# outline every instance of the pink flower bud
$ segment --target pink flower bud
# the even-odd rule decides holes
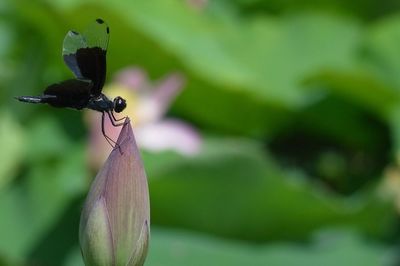
[[[82,253],[86,265],[128,265],[132,266],[143,265],[147,254],[150,227],[150,211],[148,187],[146,175],[135,140],[129,119],[126,119],[117,141],[120,148],[114,148],[92,184],[83,209],[81,217],[79,234]]]

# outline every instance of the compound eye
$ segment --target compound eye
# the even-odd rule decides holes
[[[119,96],[114,99],[114,111],[118,113],[122,112],[126,107],[126,100],[125,100],[121,97]]]

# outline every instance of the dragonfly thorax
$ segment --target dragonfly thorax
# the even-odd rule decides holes
[[[108,111],[113,111],[114,107],[114,103],[106,96],[104,94],[100,94],[98,97],[94,97],[90,99],[87,107],[90,109],[101,112]]]
[[[94,110],[101,112],[105,112],[114,111],[118,113],[122,112],[125,109],[126,105],[126,101],[122,97],[118,96],[112,101],[106,96],[104,94],[100,94],[98,97],[94,97],[90,99],[88,104],[88,108]]]

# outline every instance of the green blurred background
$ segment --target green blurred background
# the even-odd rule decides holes
[[[73,76],[61,59],[62,40],[69,29],[82,29],[97,16],[107,21],[111,29],[108,57],[108,81],[120,69],[134,65],[145,70],[153,81],[177,70],[186,80],[184,88],[166,115],[184,121],[198,130],[202,140],[200,152],[189,157],[173,151],[153,152],[141,150],[149,181],[151,200],[152,236],[147,266],[302,265],[400,265],[397,253],[400,242],[399,218],[400,202],[400,2],[393,0],[342,1],[250,0],[182,0],[82,1],[74,0],[12,1],[2,0],[0,7],[0,265],[82,265],[78,243],[78,225],[82,204],[96,169],[90,170],[87,160],[88,128],[81,112],[18,103],[13,96],[39,93],[50,84]]]

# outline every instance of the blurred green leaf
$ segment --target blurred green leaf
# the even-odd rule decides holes
[[[149,178],[152,208],[152,223],[190,228],[228,237],[263,241],[277,239],[300,239],[308,236],[312,231],[327,226],[347,224],[372,235],[386,235],[395,221],[390,207],[371,193],[361,194],[348,198],[328,193],[320,184],[307,181],[305,176],[298,172],[280,169],[272,159],[260,149],[258,143],[241,139],[206,139],[203,150],[199,155],[192,158],[181,158],[174,161],[166,155],[160,155],[145,153],[143,157]],[[158,161],[159,167],[152,167],[153,161]],[[169,162],[163,166],[161,160]]]
[[[242,131],[252,132],[254,128],[265,131],[269,131],[279,124],[275,120],[284,118],[290,109],[295,109],[308,101],[300,89],[302,79],[321,68],[345,68],[351,66],[353,58],[352,54],[358,43],[360,33],[357,24],[351,21],[320,14],[307,14],[280,18],[255,19],[246,21],[238,21],[233,17],[215,14],[197,14],[180,4],[174,3],[137,1],[131,7],[126,6],[122,14],[127,10],[135,10],[127,15],[127,19],[135,25],[141,25],[140,29],[176,56],[190,72],[188,87],[177,104],[177,108],[181,113],[214,126],[239,131],[238,127],[243,127]],[[219,93],[220,89],[226,93]]]
[[[331,189],[338,193],[349,195],[363,188],[381,177],[383,171],[392,157],[391,148],[393,136],[392,128],[388,125],[386,115],[392,112],[386,113],[384,118],[374,111],[362,104],[355,104],[354,101],[332,92],[328,94],[320,100],[299,112],[292,118],[291,123],[267,144],[275,158],[284,168],[299,168],[311,177],[322,181]]]
[[[197,14],[182,3],[159,1],[141,1],[129,2],[119,1],[115,6],[127,20],[134,25],[140,25],[143,31],[155,39],[164,47],[175,54],[194,75],[202,78],[227,90],[243,90],[268,102],[286,104],[299,104],[302,100],[302,96],[298,88],[303,76],[322,67],[345,67],[351,65],[353,57],[352,53],[356,47],[360,36],[359,27],[353,21],[334,17],[323,14],[310,13],[277,19],[278,18],[255,19],[240,23],[233,17],[216,17],[211,14]],[[330,53],[325,53],[328,48]]]
[[[311,93],[330,94],[353,103],[353,105],[366,109],[378,115],[383,119],[387,119],[394,107],[399,104],[400,96],[399,91],[379,77],[376,73],[370,70],[359,68],[361,69],[350,71],[324,71],[324,70],[310,78],[305,82],[313,88],[307,91]]]
[[[371,65],[371,69],[375,72],[378,77],[382,78],[385,82],[398,90],[400,83],[400,79],[398,74],[400,71],[400,50],[398,45],[400,41],[400,15],[389,17],[373,25],[369,30],[367,35],[365,47],[368,61]]]
[[[145,266],[184,266],[188,265],[195,266],[236,266],[249,265],[256,266],[275,265],[273,266],[304,265],[310,266],[329,265],[335,266],[340,265],[346,266],[359,265],[392,265],[394,255],[382,246],[375,244],[367,244],[356,234],[344,231],[327,232],[318,236],[309,244],[288,244],[284,243],[272,245],[257,246],[223,240],[191,233],[154,228],[152,232],[152,239],[148,258]],[[79,250],[75,249],[64,266],[78,266],[83,265]]]
[[[287,0],[283,1],[277,0],[228,0],[224,2],[231,4],[235,4],[240,11],[244,13],[252,13],[257,14],[264,13],[268,14],[272,12],[277,13],[291,12],[305,9],[310,10],[321,10],[319,9],[329,10],[335,13],[343,13],[365,19],[373,19],[396,12],[400,7],[400,3],[395,0],[378,1],[376,0],[360,0],[348,1],[326,0],[322,1],[316,0]]]
[[[395,108],[391,113],[391,115],[388,120],[391,126],[393,143],[393,152],[396,158],[397,165],[400,161],[400,113],[400,106],[398,106],[396,110]]]
[[[301,245],[285,244],[269,245],[261,247],[257,247],[240,244],[182,233],[177,233],[157,230],[154,234],[154,242],[149,254],[147,265],[161,266],[162,265],[221,265],[286,265],[389,265],[389,257],[387,252],[383,247],[364,244],[360,238],[356,235],[337,232],[326,234],[323,238],[317,239],[310,245]]]
[[[0,166],[0,192],[17,174],[17,168],[21,163],[25,149],[26,141],[24,132],[20,125],[16,123],[15,118],[9,112],[2,109],[0,112],[0,145],[1,149],[0,158],[1,163]]]
[[[65,152],[62,161],[54,161],[51,163],[38,163],[32,166],[31,171],[28,173],[27,178],[22,180],[17,184],[3,191],[0,196],[0,208],[2,211],[2,219],[0,219],[0,234],[3,238],[0,242],[0,253],[3,257],[18,261],[24,258],[30,253],[34,246],[39,241],[58,219],[70,202],[83,193],[87,189],[86,176],[87,178],[84,154],[80,147],[72,146],[69,150]]]
[[[399,47],[400,39],[400,15],[395,15],[386,18],[372,26],[368,32],[366,44],[366,49],[368,53],[368,62],[374,71],[376,76],[380,78],[389,86],[393,87],[399,95],[400,81],[399,75],[400,71],[400,51]],[[399,101],[394,107],[388,100],[387,103],[382,103],[382,106],[389,106],[391,112],[386,116],[392,130],[392,136],[395,145],[394,149],[397,156],[400,150],[399,142],[400,144],[399,117]]]
[[[13,77],[15,73],[15,67],[14,63],[11,59],[10,53],[11,54],[15,45],[15,41],[16,37],[14,26],[16,26],[8,19],[7,15],[0,16],[0,89],[1,87],[0,94],[0,102],[8,102],[4,100],[10,99],[6,96],[6,92],[8,88],[8,83]],[[0,4],[0,15],[2,12],[2,4]]]
[[[0,19],[0,45],[0,58],[5,59],[8,53],[10,52],[12,43],[13,43],[14,34],[10,31],[10,27],[11,25],[5,21],[4,21]],[[4,73],[0,73],[3,75],[4,75]],[[3,64],[2,67],[3,69]],[[1,10],[1,6],[0,8]]]
[[[52,160],[62,157],[64,153],[68,153],[71,144],[64,131],[60,127],[60,123],[54,118],[48,115],[43,115],[40,117],[31,119],[28,124],[29,130],[29,147],[27,150],[27,159],[34,164],[39,163],[39,164],[46,160]]]

